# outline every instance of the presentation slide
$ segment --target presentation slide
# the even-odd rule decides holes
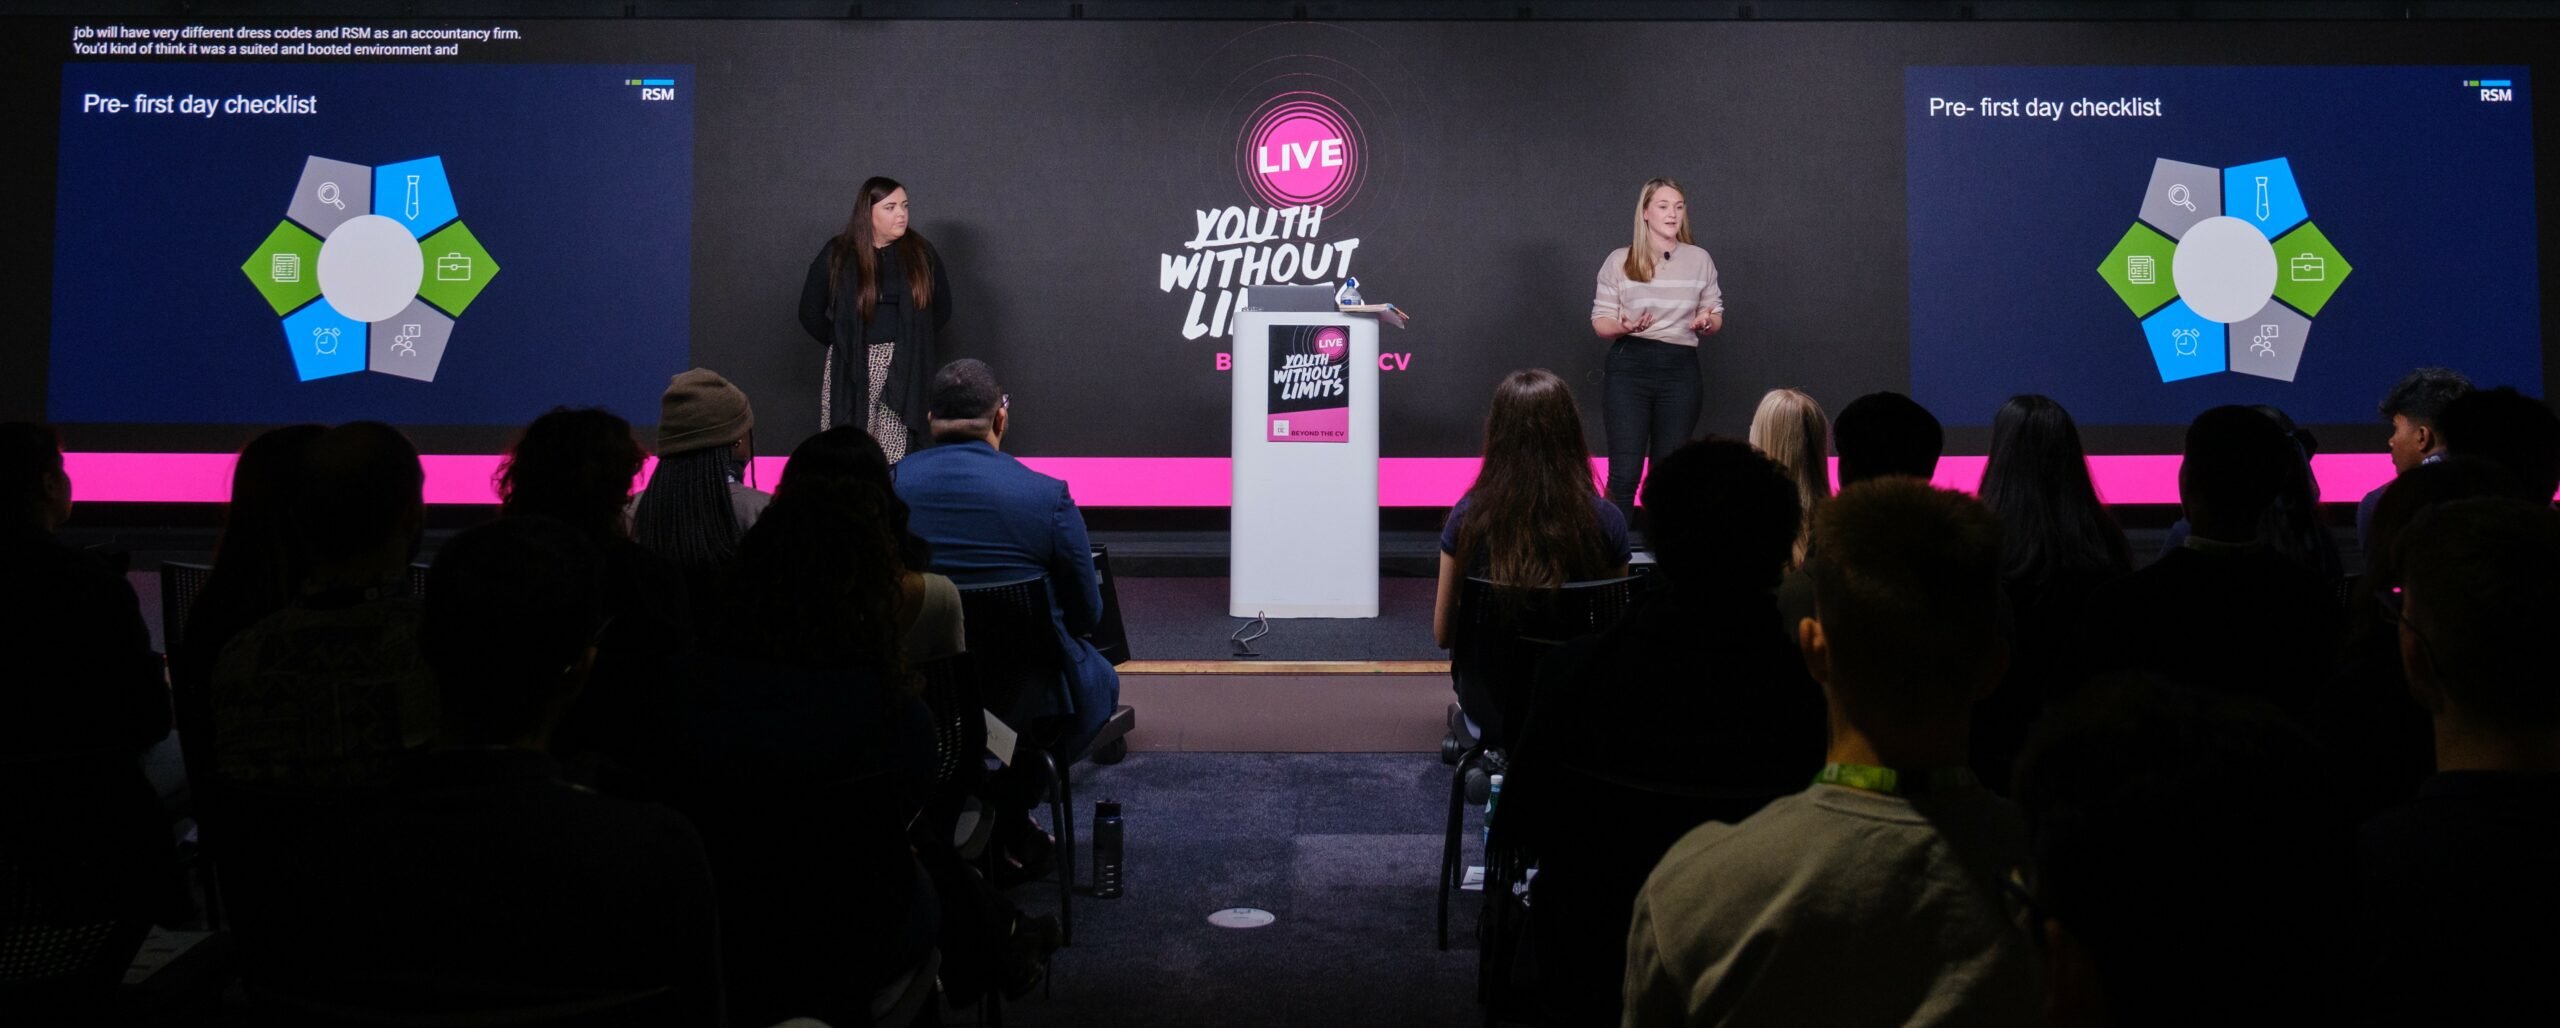
[[[2533,139],[2527,68],[2495,67],[1911,67],[1905,75],[1912,395],[1953,424],[1984,424],[2010,394],[2051,395],[2086,425],[2173,425],[2214,404],[2272,404],[2305,425],[2368,422],[2380,393],[2411,366],[2448,365],[2485,384],[2537,385],[2543,380]]]
[[[245,425],[373,419],[399,424],[517,425],[556,404],[597,404],[651,422],[668,374],[688,365],[693,128],[688,68],[675,66],[175,63],[68,64],[63,71],[47,414],[53,421]]]

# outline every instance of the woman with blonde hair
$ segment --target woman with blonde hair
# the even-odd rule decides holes
[[[1599,270],[1590,320],[1596,335],[1611,342],[1606,360],[1603,398],[1608,457],[1607,496],[1629,516],[1647,458],[1660,459],[1689,440],[1698,418],[1703,394],[1698,358],[1699,338],[1721,331],[1725,309],[1715,264],[1704,249],[1694,245],[1682,188],[1670,178],[1653,178],[1641,188],[1630,245],[1611,252]]]
[[[1748,432],[1749,443],[1786,469],[1797,488],[1803,513],[1789,568],[1801,567],[1806,560],[1811,540],[1810,529],[1822,504],[1832,496],[1829,462],[1829,432],[1825,412],[1811,396],[1797,389],[1784,388],[1768,391],[1757,407]]]

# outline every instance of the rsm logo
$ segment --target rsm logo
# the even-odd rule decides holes
[[[639,87],[639,97],[645,101],[669,101],[676,98],[675,79],[631,79],[626,81],[624,85]]]
[[[2497,79],[2495,80],[2467,80],[2462,84],[2467,88],[2474,88],[2478,90],[2480,102],[2511,102],[2515,99],[2511,80]]]

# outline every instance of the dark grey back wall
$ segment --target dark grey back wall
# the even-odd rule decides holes
[[[820,352],[794,318],[806,265],[840,226],[863,177],[887,173],[912,186],[918,227],[943,250],[959,305],[940,357],[986,358],[1011,388],[1017,429],[1007,448],[1029,455],[1214,456],[1227,452],[1227,376],[1213,367],[1223,340],[1183,338],[1188,292],[1158,290],[1158,255],[1183,252],[1197,210],[1255,203],[1238,181],[1235,144],[1250,110],[1277,89],[1320,88],[1350,108],[1367,140],[1362,193],[1325,222],[1317,242],[1359,238],[1354,267],[1372,298],[1398,301],[1415,315],[1412,329],[1381,331],[1384,350],[1410,354],[1410,368],[1381,376],[1386,456],[1458,456],[1475,452],[1485,398],[1508,370],[1545,365],[1574,383],[1596,451],[1602,346],[1587,329],[1593,275],[1606,252],[1626,242],[1638,186],[1664,174],[1688,184],[1698,237],[1722,268],[1732,325],[1707,344],[1704,431],[1741,434],[1762,391],[1801,386],[1835,409],[1860,392],[1908,387],[1907,271],[1901,117],[1903,68],[1910,64],[2541,63],[2559,34],[2550,22],[2010,23],[1675,22],[690,21],[523,21],[523,42],[488,54],[515,61],[692,64],[696,118],[693,357],[741,381],[758,404],[760,448],[782,454],[815,428]],[[62,38],[32,22],[8,45],[9,123],[28,139],[50,140]],[[237,448],[248,427],[104,426],[84,434],[85,447],[195,451]],[[44,362],[41,324],[0,351],[0,409],[40,414]],[[418,436],[430,451],[489,452],[509,427],[426,428]],[[2178,437],[2169,426],[2092,431],[2097,451],[2165,452]],[[0,230],[50,253],[52,213],[43,200],[0,213]],[[33,275],[0,286],[14,311],[44,311],[45,287]],[[1980,432],[1956,431],[1951,448],[1981,452]],[[2538,137],[2545,168],[2560,135],[2544,123]]]

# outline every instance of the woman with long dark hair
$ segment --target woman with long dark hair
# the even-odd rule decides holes
[[[2008,676],[1995,692],[1975,706],[1973,752],[1976,771],[1986,782],[2003,789],[2035,716],[2082,677],[2073,653],[2085,608],[2094,592],[2132,571],[2127,539],[2095,488],[2077,425],[2060,403],[2039,394],[2014,395],[1995,413],[1991,448],[1978,494],[2002,522],[2002,581],[2012,610],[2014,630]]]
[[[959,592],[947,576],[931,573],[925,543],[908,531],[909,509],[895,493],[885,452],[870,434],[855,426],[840,426],[811,437],[794,450],[776,489],[776,499],[818,491],[864,485],[864,516],[877,518],[897,549],[899,558],[897,619],[905,655],[911,665],[953,656],[964,648]]]
[[[1452,509],[1443,530],[1434,623],[1434,640],[1443,648],[1450,646],[1457,596],[1466,577],[1476,574],[1515,588],[1552,588],[1568,582],[1622,576],[1630,554],[1624,517],[1595,484],[1578,408],[1563,380],[1544,368],[1513,372],[1496,389],[1484,426],[1485,448],[1477,479]]]
[[[910,226],[909,195],[896,180],[875,176],[863,182],[844,230],[829,240],[811,264],[800,302],[800,319],[805,330],[827,350],[820,402],[821,429],[848,424],[868,428],[894,464],[927,436],[926,408],[939,333],[953,311],[950,283],[936,250]]]
[[[2118,577],[2132,570],[2127,539],[2097,493],[2076,423],[2059,403],[2042,395],[2024,394],[2010,398],[1995,415],[1990,453],[1979,488],[1981,500],[2002,519],[2004,581],[2038,591],[2059,580]]]
[[[215,662],[223,647],[240,633],[299,597],[308,565],[295,518],[295,501],[304,476],[304,452],[327,428],[313,423],[274,428],[253,439],[240,453],[234,467],[230,498],[214,551],[211,571],[189,610],[183,631],[170,641],[168,661],[174,711],[191,783],[201,792],[211,790],[215,775],[211,681]]]
[[[1694,243],[1683,190],[1673,179],[1655,177],[1641,187],[1629,246],[1612,251],[1599,269],[1590,320],[1596,336],[1611,342],[1606,359],[1603,412],[1608,452],[1607,496],[1630,518],[1644,462],[1662,457],[1690,440],[1704,396],[1698,354],[1701,337],[1722,331],[1725,305],[1713,259]]]

